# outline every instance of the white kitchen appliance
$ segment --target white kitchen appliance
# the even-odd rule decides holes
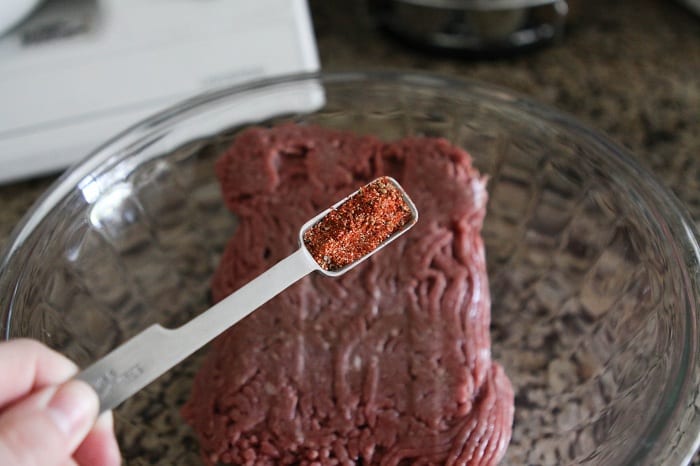
[[[42,0],[4,0],[0,2],[0,36],[27,17],[39,4]]]
[[[230,0],[46,0],[30,17],[0,38],[0,183],[57,171],[84,157],[99,144],[134,123],[179,101],[201,92],[259,78],[298,72],[316,71],[320,67],[306,0],[257,0],[253,2]],[[309,105],[319,105],[317,96],[309,96]]]

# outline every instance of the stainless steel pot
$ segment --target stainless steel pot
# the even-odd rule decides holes
[[[567,1],[563,0],[369,0],[370,10],[374,16],[385,29],[414,45],[460,52],[493,53],[518,50],[549,42],[559,37],[562,33],[569,10]]]

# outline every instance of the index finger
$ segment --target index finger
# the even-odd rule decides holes
[[[67,358],[38,342],[30,339],[17,339],[0,343],[0,374],[8,375],[0,378],[0,409],[22,398],[28,394],[45,386],[61,383],[77,372],[77,366]]]

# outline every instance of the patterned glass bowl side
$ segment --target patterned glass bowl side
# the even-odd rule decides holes
[[[700,419],[698,412],[698,249],[693,230],[675,200],[615,145],[568,118],[499,89],[426,75],[387,73],[348,73],[333,75],[291,77],[233,88],[194,99],[129,129],[63,176],[23,220],[0,264],[0,328],[5,338],[23,336],[40,339],[85,365],[152,323],[177,326],[208,307],[209,278],[235,223],[222,204],[212,165],[238,131],[252,123],[272,124],[293,121],[346,129],[390,139],[415,134],[444,137],[470,151],[481,171],[489,175],[489,209],[484,229],[493,301],[492,332],[494,357],[503,363],[517,390],[514,434],[504,464],[682,465],[697,446]],[[197,464],[199,458],[195,440],[177,412],[189,393],[189,382],[202,356],[199,352],[120,407],[116,412],[117,428],[127,464]],[[268,102],[281,92],[296,92],[299,85],[322,85],[326,104],[311,113],[287,113],[260,121],[247,110]]]

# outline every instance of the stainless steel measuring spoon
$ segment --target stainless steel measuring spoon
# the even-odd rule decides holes
[[[138,391],[275,296],[311,272],[316,271],[330,277],[341,276],[409,230],[418,221],[418,213],[415,206],[398,182],[389,176],[381,178],[395,186],[401,194],[411,213],[410,221],[392,234],[370,252],[338,270],[324,270],[314,259],[304,244],[304,233],[319,222],[330,212],[352,199],[359,190],[314,217],[303,225],[299,234],[299,249],[206,311],[180,327],[170,330],[158,324],[150,326],[78,374],[75,378],[85,381],[97,392],[100,402],[100,413],[114,408]]]

